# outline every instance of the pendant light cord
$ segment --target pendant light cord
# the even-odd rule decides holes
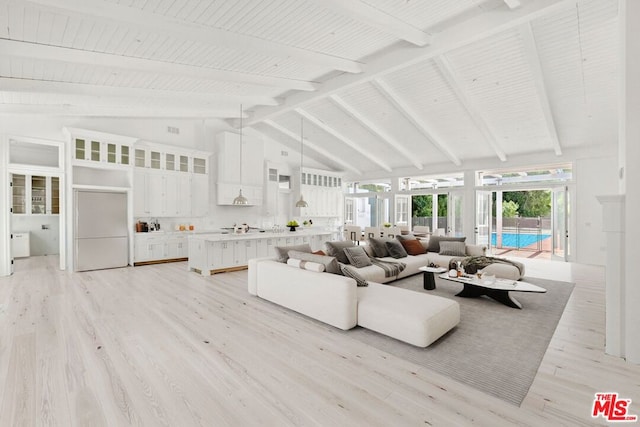
[[[240,105],[240,165],[239,169],[240,179],[240,191],[242,188],[242,152],[243,132],[243,108],[241,103]]]

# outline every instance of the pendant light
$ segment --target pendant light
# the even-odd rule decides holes
[[[249,203],[247,198],[243,196],[242,191],[242,148],[243,114],[242,103],[240,106],[240,165],[239,169],[240,175],[240,184],[239,195],[233,200],[232,205],[248,205]]]
[[[308,203],[303,199],[302,191],[303,157],[303,148],[304,144],[303,139],[303,118],[301,118],[301,126],[300,137],[301,141],[300,160],[300,198],[296,203],[295,207],[300,208],[304,208],[308,207]]]

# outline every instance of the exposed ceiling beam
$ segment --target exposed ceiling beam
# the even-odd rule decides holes
[[[433,145],[458,167],[462,164],[461,160],[450,150],[448,146],[435,132],[405,100],[397,92],[381,79],[375,79],[370,82],[380,91],[380,93],[388,100],[392,103],[398,111],[421,132],[422,132]]]
[[[336,94],[330,96],[330,98],[336,106],[337,106],[344,112],[370,131],[372,133],[392,147],[401,154],[414,165],[417,169],[422,170],[423,166],[416,158],[415,154],[408,149],[401,143],[387,132],[367,118],[365,114],[359,111],[352,105]]]
[[[522,24],[546,15],[565,9],[575,7],[576,0],[531,0],[514,10],[503,10],[497,8],[440,32],[430,45],[420,48],[414,46],[402,47],[368,58],[362,74],[346,74],[326,81],[318,91],[311,93],[298,93],[287,97],[283,106],[277,107],[264,107],[258,108],[249,120],[248,124],[254,124],[268,118],[272,118],[338,92],[421,62],[457,48],[510,29],[516,28]]]
[[[393,169],[366,148],[357,143],[333,128],[331,127],[315,116],[303,109],[298,108],[294,110],[302,116],[324,131],[345,144],[353,149],[372,162],[389,172]]]
[[[498,157],[503,162],[507,160],[505,153],[500,147],[494,134],[490,129],[480,109],[467,93],[464,89],[462,79],[458,76],[450,62],[444,54],[433,59],[451,88],[456,94],[458,98],[468,112],[470,116]]]
[[[346,16],[401,39],[418,46],[424,46],[430,43],[431,35],[419,29],[414,27],[408,23],[369,4],[361,1],[347,0],[316,0],[317,4],[325,8],[332,10],[341,15]]]
[[[525,55],[528,61],[540,103],[540,106],[544,116],[552,146],[556,155],[558,156],[562,155],[562,148],[559,140],[550,102],[547,95],[547,91],[543,71],[541,66],[537,48],[533,33],[530,24],[528,23],[521,25],[519,30],[523,40]]]
[[[188,119],[206,119],[217,118],[238,117],[238,113],[228,109],[223,110],[215,109],[203,109],[193,110],[181,108],[166,108],[154,106],[147,107],[143,106],[129,107],[125,107],[117,105],[95,105],[91,106],[83,105],[54,105],[50,104],[40,105],[12,104],[0,104],[0,114],[7,115],[16,115],[31,114],[57,116],[92,117],[145,118],[165,118]]]
[[[279,105],[280,101],[275,98],[264,96],[231,95],[202,92],[192,92],[113,86],[109,86],[51,81],[12,78],[0,77],[0,91],[78,95],[101,97],[112,97],[131,98],[133,102],[143,98],[150,98],[174,102],[178,101],[222,104],[239,103],[247,105]]]
[[[312,142],[305,137],[305,143],[307,147],[316,152],[330,161],[340,165],[346,169],[351,171],[359,175],[363,173],[350,164],[339,157],[322,148],[317,144]],[[300,141],[300,135],[295,133],[284,127],[270,120],[266,120],[261,122],[271,127],[281,133],[297,141]]]
[[[182,40],[189,40],[214,46],[279,58],[290,58],[295,61],[313,64],[352,73],[358,73],[362,71],[361,64],[356,61],[308,50],[263,39],[184,21],[174,18],[144,11],[136,8],[99,0],[0,0],[0,3],[7,3],[24,5],[30,4],[50,12],[92,18],[102,22],[109,22],[128,26],[136,31],[143,31],[162,35]]]
[[[221,81],[268,86],[305,91],[312,91],[320,87],[319,83],[275,77],[271,77],[239,72],[214,69],[210,68],[152,60],[62,47],[51,46],[27,42],[0,39],[0,56],[7,56],[40,60],[47,60],[90,65],[101,67],[109,67],[153,73],[176,75],[206,80]]]

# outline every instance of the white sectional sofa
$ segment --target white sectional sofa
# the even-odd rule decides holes
[[[456,326],[460,320],[460,305],[454,300],[372,282],[366,287],[358,287],[354,279],[340,275],[301,269],[277,261],[272,258],[249,259],[248,278],[248,292],[252,294],[343,330],[348,330],[358,325],[392,337],[419,347],[426,347]]]

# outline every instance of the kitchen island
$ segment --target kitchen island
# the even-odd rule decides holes
[[[206,276],[217,273],[246,269],[249,259],[262,257],[275,256],[275,246],[290,246],[308,243],[314,251],[323,249],[326,241],[339,239],[339,232],[313,228],[303,229],[293,232],[287,231],[279,233],[273,232],[252,232],[240,234],[228,234],[214,233],[189,235],[188,240],[188,267],[190,271],[194,271]]]

